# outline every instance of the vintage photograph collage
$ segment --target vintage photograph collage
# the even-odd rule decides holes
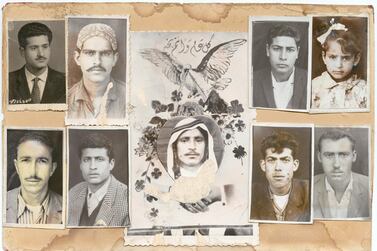
[[[317,114],[371,113],[371,88],[368,15],[339,14],[330,16],[249,16],[247,32],[216,32],[130,31],[131,16],[67,16],[63,19],[6,20],[7,55],[3,55],[8,75],[3,98],[7,100],[5,110],[19,114],[39,111],[65,112],[64,127],[38,127],[4,126],[3,221],[6,227],[62,229],[67,228],[124,228],[125,245],[217,245],[257,245],[259,241],[259,223],[294,224],[313,224],[315,220],[371,221],[371,125],[322,124],[308,123],[271,123],[258,121],[258,111],[305,113],[314,118]]]

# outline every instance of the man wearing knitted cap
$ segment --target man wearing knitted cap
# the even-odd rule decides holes
[[[68,98],[68,119],[82,119],[94,121],[102,123],[104,119],[124,119],[126,114],[126,90],[125,83],[116,80],[111,77],[112,68],[116,65],[119,55],[117,49],[118,49],[116,37],[114,30],[108,25],[101,23],[95,23],[84,26],[79,32],[74,55],[74,59],[76,63],[81,69],[82,75],[82,79],[69,89]]]

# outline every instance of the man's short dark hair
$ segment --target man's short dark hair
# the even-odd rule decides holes
[[[328,139],[334,141],[336,141],[345,138],[349,139],[351,143],[353,152],[355,149],[355,140],[352,135],[344,130],[336,129],[332,129],[328,130],[320,136],[319,140],[318,141],[318,150],[320,153],[321,149],[321,144],[323,140]]]
[[[279,153],[283,152],[283,149],[286,148],[290,149],[292,153],[292,156],[295,160],[298,146],[298,142],[296,141],[295,137],[287,132],[283,131],[277,131],[273,133],[273,134],[266,137],[262,140],[261,147],[261,151],[263,158],[263,160],[266,156],[266,150],[270,148],[272,149],[272,152],[281,154]]]
[[[271,45],[274,37],[283,36],[292,37],[295,41],[298,48],[300,45],[301,37],[299,32],[295,27],[284,24],[277,24],[270,28],[269,32],[268,33],[266,43],[269,45]]]
[[[110,162],[113,158],[114,160],[114,155],[112,143],[109,138],[102,134],[98,133],[91,133],[86,136],[83,140],[79,147],[79,156],[81,160],[83,150],[89,148],[104,148],[107,150],[107,154]]]
[[[36,141],[41,143],[47,147],[48,147],[51,153],[52,159],[54,163],[55,157],[55,153],[54,146],[49,136],[44,132],[28,132],[22,136],[18,141],[16,147],[16,157],[17,159],[18,150],[19,146],[23,143],[29,141]]]
[[[36,22],[31,22],[33,23],[24,24],[26,25],[22,26],[18,33],[18,38],[19,46],[23,48],[27,47],[27,38],[32,37],[44,35],[48,37],[49,44],[51,43],[52,39],[52,33],[50,29],[44,24]]]

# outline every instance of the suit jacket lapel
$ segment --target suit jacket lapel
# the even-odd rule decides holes
[[[46,82],[42,97],[41,102],[42,103],[48,103],[50,102],[49,98],[54,96],[53,91],[54,93],[54,87],[53,89],[54,83],[54,76],[52,73],[51,69],[48,66],[48,71],[47,75]]]
[[[31,96],[31,94],[28,85],[25,73],[25,66],[21,68],[20,72],[21,73],[17,75],[17,81],[16,79],[17,88],[16,86],[17,91],[21,97],[22,99],[26,100],[30,98]]]
[[[356,177],[354,175],[353,187],[353,191],[352,191],[350,200],[348,210],[347,216],[350,217],[354,218],[355,217],[360,217],[360,215],[362,215],[360,207],[365,204],[365,199],[363,195],[363,193],[359,186],[359,182],[357,182],[355,181]]]
[[[7,205],[6,210],[6,222],[9,223],[17,223],[18,205],[17,200],[17,196],[19,193],[20,187],[18,187],[18,188],[7,196],[7,202],[6,200]]]
[[[96,218],[95,224],[100,224],[100,225],[104,224],[107,226],[109,226],[113,217],[115,213],[116,212],[112,209],[112,205],[114,204],[116,194],[117,186],[117,185],[113,176],[111,176],[111,179],[109,187],[107,192],[104,198],[104,200],[102,204],[98,214]]]
[[[62,206],[59,201],[55,194],[52,194],[54,193],[50,191],[50,198],[49,211],[47,219],[47,223],[50,224],[58,224],[62,222]]]
[[[69,205],[69,207],[72,207],[72,212],[74,212],[70,215],[68,216],[71,218],[70,222],[72,222],[71,225],[78,226],[79,226],[80,219],[84,204],[85,204],[86,196],[88,188],[86,182],[83,190],[82,188],[79,192],[77,197],[75,197],[75,200],[73,205]]]
[[[321,211],[324,218],[331,218],[330,207],[329,205],[327,193],[325,185],[325,176],[323,175],[319,182],[319,186],[317,187],[321,188],[317,191],[318,195],[318,199]]]
[[[268,105],[269,108],[276,108],[276,104],[274,98],[273,88],[272,83],[271,71],[268,71],[266,76],[266,80],[262,85],[264,92],[264,94],[266,98]]]
[[[304,93],[304,88],[303,83],[305,83],[307,82],[302,79],[303,78],[296,68],[295,73],[294,79],[293,94],[290,102],[292,107],[296,109],[299,107],[300,107],[300,102],[302,98],[302,95],[306,95],[306,93]]]

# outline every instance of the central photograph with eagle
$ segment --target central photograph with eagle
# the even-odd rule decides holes
[[[151,228],[155,227],[178,228],[201,226],[217,226],[248,225],[248,196],[249,158],[248,154],[250,129],[248,125],[255,115],[248,107],[247,44],[247,33],[202,32],[133,32],[130,43],[130,78],[132,82],[129,122],[132,131],[131,146],[130,194],[132,198],[131,213],[133,228]]]

